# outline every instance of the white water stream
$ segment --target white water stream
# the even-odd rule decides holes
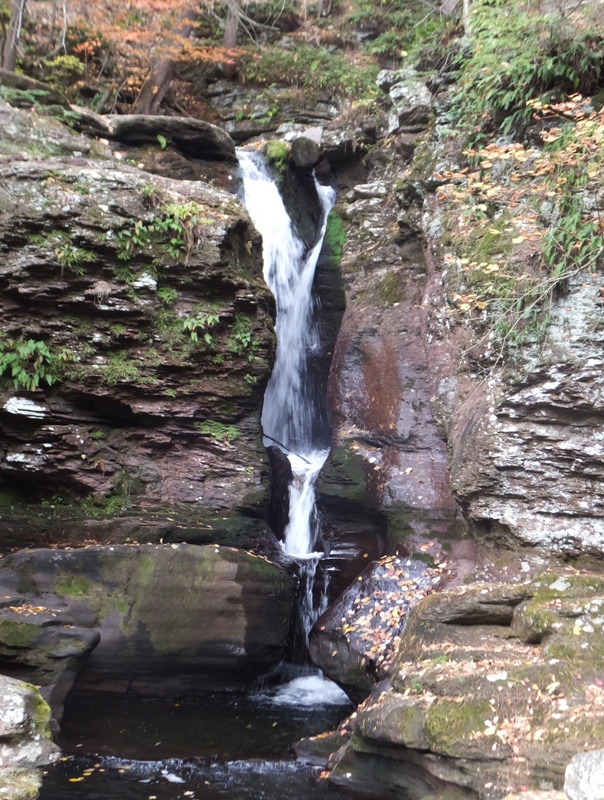
[[[312,323],[312,285],[327,223],[327,216],[335,201],[335,191],[315,181],[322,211],[322,217],[316,241],[308,254],[304,253],[304,245],[296,233],[275,183],[258,155],[240,150],[239,159],[243,178],[244,204],[263,240],[264,277],[275,298],[277,310],[276,329],[278,343],[274,368],[265,393],[262,420],[267,445],[278,444],[286,454],[291,464],[293,479],[289,487],[289,520],[284,533],[284,551],[294,557],[314,561],[321,556],[314,551],[318,535],[315,501],[315,482],[328,454],[327,450],[317,449],[313,439],[313,388],[309,384],[307,366],[308,355],[319,345]]]
[[[306,638],[314,623],[327,606],[327,573],[317,569],[324,553],[316,551],[320,533],[316,506],[315,483],[328,454],[327,450],[319,448],[313,440],[314,405],[311,378],[308,373],[308,357],[320,344],[312,324],[313,314],[312,284],[327,224],[327,216],[335,201],[335,190],[315,182],[322,213],[316,242],[306,255],[303,243],[296,233],[275,183],[257,154],[240,151],[239,156],[243,179],[244,205],[263,238],[264,277],[275,298],[277,311],[276,328],[278,342],[274,368],[265,393],[262,422],[266,446],[277,444],[287,456],[291,466],[293,478],[289,486],[289,519],[284,531],[283,550],[300,562],[300,590],[299,611]],[[342,704],[349,701],[342,690],[319,674],[300,677],[280,687],[271,697],[272,702],[289,705]]]

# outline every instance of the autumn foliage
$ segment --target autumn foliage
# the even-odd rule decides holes
[[[62,7],[54,0],[39,0],[28,5],[21,39],[20,62],[32,76],[60,86],[75,100],[80,95],[100,111],[129,111],[136,105],[145,81],[159,61],[175,63],[221,62],[229,59],[223,47],[207,43],[203,35],[207,33],[200,16],[204,6],[197,0],[129,0],[123,3],[110,0],[71,0]],[[3,16],[8,19],[8,6]]]

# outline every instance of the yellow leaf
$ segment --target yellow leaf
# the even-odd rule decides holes
[[[519,244],[525,241],[524,237],[523,236],[520,236],[513,238],[512,241],[513,244]]]

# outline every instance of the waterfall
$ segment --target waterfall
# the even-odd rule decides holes
[[[265,393],[262,422],[266,446],[277,444],[286,454],[291,465],[293,477],[289,487],[289,519],[285,529],[283,547],[286,553],[301,561],[302,598],[301,613],[306,635],[325,606],[326,591],[317,592],[314,579],[321,553],[315,551],[319,535],[315,498],[315,482],[328,454],[325,444],[314,440],[313,432],[314,412],[313,387],[309,379],[308,358],[319,346],[318,334],[312,324],[312,284],[326,228],[328,214],[335,201],[335,190],[315,182],[322,213],[316,241],[308,253],[296,232],[275,183],[258,154],[238,151],[243,180],[243,203],[263,239],[264,277],[276,300],[277,316],[276,320],[277,350],[274,368]]]

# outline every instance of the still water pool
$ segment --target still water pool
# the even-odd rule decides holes
[[[180,700],[146,700],[115,697],[90,700],[80,699],[66,709],[60,744],[64,752],[63,759],[45,774],[40,800],[230,800],[335,800],[352,796],[318,782],[319,769],[296,763],[291,753],[291,744],[297,740],[334,727],[352,710],[337,693],[318,702],[306,683],[276,696],[241,696],[218,693]]]

